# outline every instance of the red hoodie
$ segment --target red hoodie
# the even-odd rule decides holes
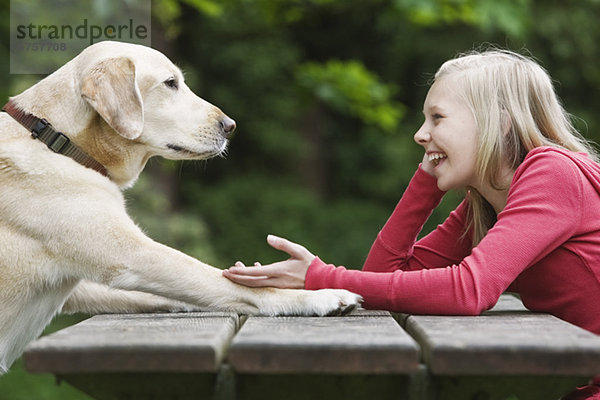
[[[493,306],[505,290],[519,293],[524,304],[531,310],[547,312],[600,335],[600,166],[585,155],[548,147],[533,149],[515,172],[508,195],[506,207],[498,214],[497,221],[478,245],[472,249],[470,235],[464,235],[467,219],[466,199],[459,205],[442,225],[421,240],[416,239],[425,222],[445,194],[437,188],[436,180],[419,168],[394,211],[374,242],[362,271],[326,265],[317,256],[308,270],[305,285],[306,289],[343,288],[363,295],[366,307],[418,314],[477,315]]]

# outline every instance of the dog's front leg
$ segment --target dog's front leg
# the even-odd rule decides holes
[[[91,314],[114,313],[170,312],[179,312],[200,311],[199,307],[163,297],[147,293],[136,291],[128,291],[111,288],[105,285],[93,282],[82,280],[75,288],[63,306],[61,312],[70,314],[79,312]]]
[[[91,281],[118,289],[146,292],[211,310],[222,310],[248,314],[279,315],[323,315],[339,313],[355,307],[360,302],[360,297],[345,290],[322,290],[316,291],[273,289],[252,289],[234,283],[223,277],[221,271],[147,237],[126,214],[125,209],[112,199],[104,197],[102,192],[97,192],[95,196],[86,192],[86,207],[61,208],[62,218],[56,218],[50,229],[42,229],[36,224],[29,225],[28,230],[37,230],[48,251],[64,262],[64,274],[71,277]],[[38,205],[32,212],[51,214],[54,208],[46,209]],[[86,221],[76,225],[71,221]]]
[[[108,284],[113,287],[129,290],[143,291],[214,310],[223,310],[249,314],[276,315],[327,315],[341,313],[355,307],[360,302],[360,297],[345,290],[323,290],[317,291],[274,289],[253,289],[235,284],[222,276],[221,270],[207,265],[178,251],[152,241],[148,238],[137,238],[144,241],[143,245],[136,246],[135,251],[127,253],[120,265],[114,265]]]

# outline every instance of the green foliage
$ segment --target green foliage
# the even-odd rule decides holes
[[[154,19],[160,23],[164,30],[167,37],[174,38],[180,34],[180,30],[176,20],[181,16],[183,5],[192,6],[196,11],[212,17],[219,17],[223,12],[223,7],[221,2],[217,0],[161,0],[152,2],[152,15]]]
[[[194,196],[198,214],[203,216],[212,228],[212,243],[219,254],[224,255],[224,266],[232,265],[236,260],[270,262],[278,260],[285,256],[270,249],[266,243],[266,234],[276,234],[299,242],[312,250],[333,261],[355,267],[360,267],[360,260],[366,255],[371,243],[388,211],[374,205],[349,199],[340,199],[332,203],[321,200],[308,190],[301,187],[255,174],[245,174],[229,179],[211,191],[209,196],[204,196],[204,191],[200,191]]]
[[[309,62],[299,66],[296,71],[299,85],[307,89],[319,99],[342,113],[359,117],[365,124],[376,126],[390,133],[396,129],[403,113],[403,107],[400,103],[392,101],[393,89],[390,85],[382,84],[375,75],[366,69],[360,61],[347,61],[331,60],[323,64]]]
[[[188,211],[172,211],[171,206],[165,194],[152,186],[149,174],[143,174],[134,187],[127,192],[126,196],[128,200],[131,217],[136,221],[149,237],[159,242],[170,246],[208,263],[214,263],[218,261],[213,249],[208,244],[208,232],[205,223],[194,214]]]
[[[442,24],[458,24],[462,23],[475,26],[485,31],[499,30],[511,36],[517,37],[524,35],[529,24],[531,15],[530,6],[530,0],[514,0],[508,1],[486,0],[396,0],[396,7],[405,12],[410,21],[418,25],[427,26]]]

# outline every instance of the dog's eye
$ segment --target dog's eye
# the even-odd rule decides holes
[[[173,89],[177,89],[178,88],[178,84],[176,79],[172,77],[163,82],[168,87]]]

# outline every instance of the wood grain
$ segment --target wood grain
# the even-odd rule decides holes
[[[104,372],[199,372],[216,371],[224,357],[229,343],[235,333],[238,323],[237,314],[216,313],[175,314],[99,315],[48,336],[41,338],[28,347],[24,355],[26,368],[32,372],[73,373]]]
[[[420,343],[423,360],[433,374],[447,375],[538,375],[591,376],[600,372],[600,337],[548,314],[540,314],[527,311],[518,300],[503,296],[503,300],[493,309],[478,317],[448,316],[408,316],[405,329]]]
[[[357,373],[370,374],[393,373],[406,373],[417,370],[418,364],[418,346],[387,312],[366,312],[344,317],[313,318],[299,317],[250,317],[233,340],[228,361],[236,371],[254,373],[333,373],[342,374]]]

